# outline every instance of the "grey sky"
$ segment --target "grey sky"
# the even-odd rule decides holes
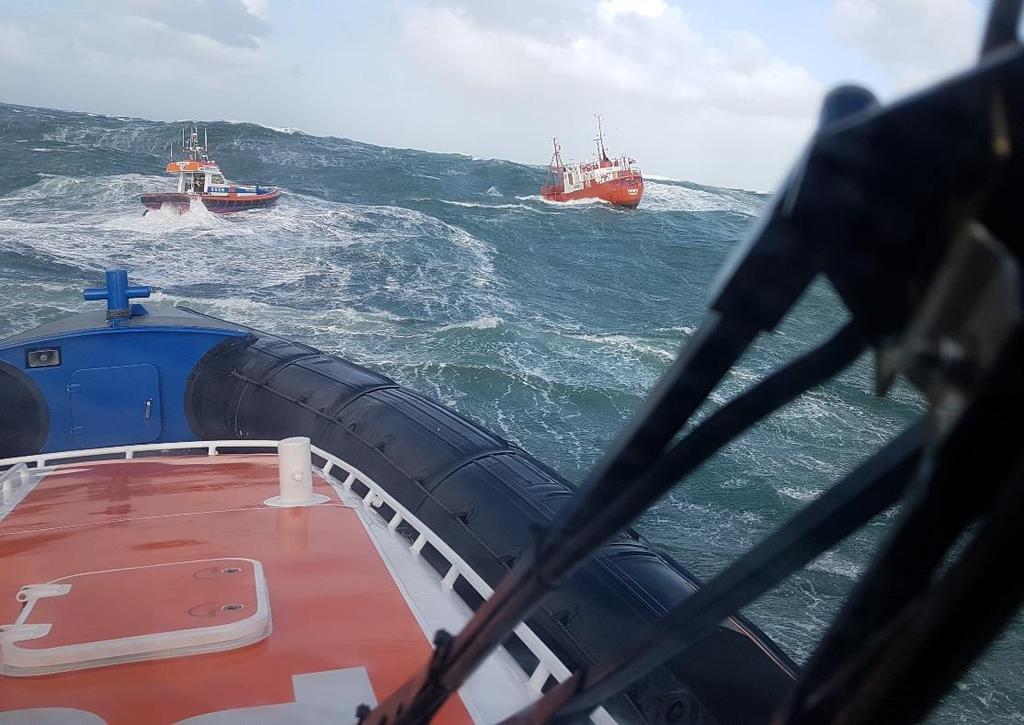
[[[283,0],[102,0],[2,1],[0,17],[0,101],[151,118],[247,120],[377,143],[542,163],[548,160],[551,136],[558,134],[569,157],[590,154],[594,111],[605,114],[610,150],[635,156],[647,173],[722,185],[771,190],[808,135],[823,91],[840,80],[860,79],[886,98],[968,63],[977,48],[982,13],[976,0],[520,0],[514,3],[425,0],[342,2]]]

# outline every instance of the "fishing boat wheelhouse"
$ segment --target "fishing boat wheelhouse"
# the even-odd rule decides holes
[[[188,137],[183,134],[182,144],[186,154],[185,160],[168,162],[166,172],[177,176],[177,188],[175,192],[156,192],[143,194],[141,200],[148,210],[155,210],[167,205],[185,212],[193,200],[201,201],[211,212],[225,213],[265,207],[274,203],[281,193],[277,188],[254,185],[240,185],[227,180],[216,162],[208,157],[208,139],[204,137],[204,143],[200,145],[197,127],[193,127]]]

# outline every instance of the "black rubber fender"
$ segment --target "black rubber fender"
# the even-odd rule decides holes
[[[44,397],[35,382],[20,370],[7,363],[0,363],[0,458],[17,457],[39,453],[47,438],[49,431],[49,410]]]

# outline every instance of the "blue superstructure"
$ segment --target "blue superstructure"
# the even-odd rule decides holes
[[[107,272],[107,287],[85,289],[85,300],[107,300],[107,309],[84,312],[0,341],[0,377],[4,377],[3,393],[20,401],[32,400],[32,411],[23,420],[35,424],[19,431],[24,440],[43,440],[41,450],[47,452],[114,445],[191,440],[195,437],[187,422],[184,409],[185,388],[195,363],[211,348],[229,337],[244,337],[247,333],[236,326],[165,304],[132,305],[129,299],[149,297],[149,287],[129,286],[125,270]]]

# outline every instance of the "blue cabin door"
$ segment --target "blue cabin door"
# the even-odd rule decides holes
[[[157,368],[149,364],[129,365],[79,369],[73,373],[68,387],[72,421],[71,438],[76,448],[92,448],[153,442],[160,438],[162,430],[159,389],[159,377]]]

